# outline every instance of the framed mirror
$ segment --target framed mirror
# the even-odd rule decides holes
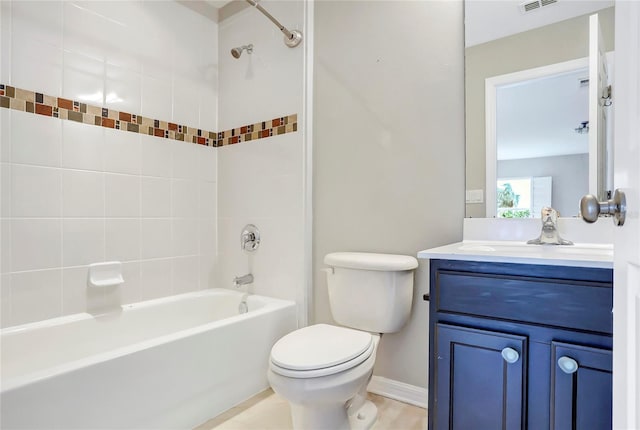
[[[589,45],[590,15],[596,14],[601,30],[601,51],[609,53],[604,57],[604,67],[613,67],[613,44],[614,18],[613,1],[550,0],[539,2],[465,0],[465,46],[466,158],[467,217],[539,217],[541,206],[553,206],[564,216],[578,216],[578,200],[585,194],[604,190],[612,169],[606,169],[607,152],[606,117],[596,122],[589,106],[593,104],[599,105],[601,115],[611,112],[604,94],[589,94],[598,88],[590,83]],[[599,134],[601,143],[594,143]]]

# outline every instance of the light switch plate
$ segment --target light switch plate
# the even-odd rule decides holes
[[[484,192],[481,188],[476,190],[466,190],[466,203],[483,203],[484,201]]]

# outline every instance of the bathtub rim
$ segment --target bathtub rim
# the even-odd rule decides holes
[[[254,318],[269,312],[290,307],[295,309],[296,305],[294,301],[258,295],[249,295],[248,300],[259,300],[265,304],[255,310],[199,325],[135,343],[92,355],[40,370],[2,380],[0,387],[0,395],[51,378],[63,375],[79,368],[93,366],[111,360],[151,348],[183,338],[200,334],[216,328],[230,325],[238,321]],[[122,311],[149,307],[174,301],[206,296],[225,295],[234,295],[241,299],[243,292],[222,288],[213,288],[199,291],[185,293],[133,303],[121,306]],[[10,327],[0,330],[1,334],[14,334],[39,328],[96,318],[108,318],[114,315],[113,313],[95,316],[85,312]]]

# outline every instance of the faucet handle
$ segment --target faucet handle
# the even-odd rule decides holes
[[[260,233],[256,226],[252,224],[246,225],[241,233],[241,249],[246,252],[253,252],[257,250],[260,244]]]
[[[534,244],[541,245],[545,244],[556,245],[573,245],[573,242],[564,239],[560,237],[557,226],[559,212],[550,206],[541,208],[541,214],[542,230],[540,236],[537,238],[527,241],[527,244]]]
[[[541,208],[541,217],[543,224],[549,217],[554,224],[558,223],[557,222],[557,220],[560,216],[560,212],[555,209],[549,206],[548,206]]]

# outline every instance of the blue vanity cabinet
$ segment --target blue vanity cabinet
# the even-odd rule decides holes
[[[430,264],[430,309],[429,430],[549,429],[558,430],[597,430],[611,428],[612,269],[606,269],[431,259]]]
[[[455,429],[489,429],[520,428],[523,422],[522,406],[525,395],[524,389],[526,385],[526,356],[527,341],[526,337],[469,328],[437,324],[436,333],[438,356],[438,374],[436,392],[440,394],[436,420],[439,424],[438,428]],[[508,355],[508,363],[503,356]]]
[[[552,410],[552,429],[556,430],[567,429],[612,429],[611,415],[612,401],[612,350],[586,347],[558,342],[552,342],[552,362],[556,363],[552,378],[551,406]]]

